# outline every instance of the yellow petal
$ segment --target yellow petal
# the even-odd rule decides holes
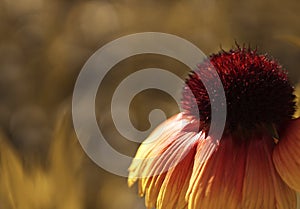
[[[280,140],[274,150],[273,155],[273,160],[275,165],[278,172],[282,178],[290,187],[299,192],[300,192],[300,118],[293,120],[285,127],[284,132],[280,136]]]
[[[193,157],[195,153],[195,145],[200,137],[204,137],[201,133],[190,131],[198,125],[186,118],[181,114],[178,115],[168,120],[158,127],[143,143],[140,147],[129,169],[129,177],[128,182],[129,186],[139,179],[139,193],[141,196],[145,195],[145,203],[147,208],[151,208],[155,207],[160,208],[166,208],[163,200],[170,199],[184,200],[184,194],[179,197],[178,193],[183,190],[184,186],[188,184],[183,181],[175,184],[177,178],[183,179],[186,177],[186,173],[182,173],[177,167],[186,170],[190,170],[190,164],[193,163]],[[171,184],[180,187],[175,193],[173,188],[169,189]]]
[[[195,153],[196,153],[196,144],[195,144],[189,147],[189,151],[185,157],[174,167],[170,169],[167,173],[162,185],[161,186],[159,194],[157,200],[157,209],[181,209],[188,205],[185,199],[185,194],[189,185],[190,175],[191,177]]]
[[[144,168],[151,165],[150,161],[153,161],[154,158],[162,154],[163,150],[172,144],[176,137],[180,132],[183,129],[184,121],[182,114],[178,114],[167,120],[155,129],[150,135],[140,146],[132,163],[129,168],[129,172],[128,185],[131,186],[134,184],[139,177],[145,177],[144,173],[148,170]]]
[[[263,137],[256,139],[243,140],[242,138],[238,144],[232,137],[228,136],[222,139],[219,146],[215,152],[211,155],[210,159],[205,162],[201,159],[201,147],[199,148],[195,157],[195,161],[189,189],[188,188],[187,198],[189,202],[189,209],[219,209],[223,208],[238,209],[296,209],[296,197],[295,192],[285,185],[277,173],[272,162],[271,155],[273,147],[272,139]]]

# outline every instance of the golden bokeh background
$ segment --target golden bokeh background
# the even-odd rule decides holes
[[[82,151],[73,129],[71,117],[71,98],[75,81],[83,65],[94,52],[106,43],[124,35],[139,32],[154,31],[175,34],[192,42],[207,54],[234,47],[236,42],[257,47],[259,51],[273,56],[288,70],[291,81],[296,85],[300,77],[300,20],[300,2],[296,0],[235,1],[231,0],[167,0],[163,1],[121,0],[0,0],[0,138],[0,209],[144,209],[143,199],[138,198],[136,188],[128,189],[125,178],[113,175],[95,165]],[[151,67],[162,67],[184,78],[188,70],[181,63],[168,58],[151,55],[128,58],[113,68],[100,86],[101,98],[97,98],[98,121],[106,137],[115,149],[132,156],[139,145],[127,141],[116,131],[110,115],[110,103],[113,92],[123,78],[142,68]],[[134,99],[130,108],[131,120],[137,128],[144,130],[148,128],[147,115],[151,109],[160,107],[169,117],[178,110],[171,98],[161,92],[144,92]]]

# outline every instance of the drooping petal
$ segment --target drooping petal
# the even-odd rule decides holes
[[[249,145],[248,150],[245,174],[243,188],[243,195],[242,208],[253,209],[259,208],[266,209],[270,208],[281,209],[295,209],[297,204],[296,193],[290,188],[285,184],[278,174],[276,170],[272,161],[272,153],[274,146],[270,137],[263,136],[260,140],[252,140]]]
[[[276,168],[278,172],[282,178],[290,187],[299,192],[300,192],[300,118],[293,120],[288,124],[286,125],[284,130],[280,135],[280,140],[274,150],[273,155],[273,160]]]
[[[154,175],[162,173],[165,163],[157,163],[157,159],[164,160],[168,160],[166,154],[164,154],[167,149],[174,149],[174,142],[178,141],[179,136],[185,134],[186,132],[180,132],[188,126],[192,127],[192,126],[196,125],[183,116],[183,114],[178,114],[167,120],[155,129],[150,135],[140,146],[133,161],[129,168],[128,186],[132,186],[139,178],[150,177]],[[152,165],[159,165],[158,169]],[[190,135],[195,135],[196,133],[194,132]],[[143,190],[141,196],[144,192]],[[164,169],[167,171],[167,168]]]
[[[142,173],[147,165],[149,168],[150,163],[147,164],[145,159],[149,162],[151,158],[160,155],[164,151],[160,149],[160,147],[164,148],[169,146],[176,138],[175,136],[182,130],[182,124],[180,120],[182,119],[182,115],[178,114],[167,120],[157,127],[150,135],[140,146],[136,154],[135,158],[129,168],[128,186],[132,186],[136,182],[139,177],[143,177]]]
[[[194,167],[189,189],[187,194],[187,198],[189,202],[189,209],[204,208],[216,209],[223,208],[229,208],[233,209],[237,208],[239,201],[238,197],[242,190],[242,181],[244,169],[245,156],[239,154],[246,150],[242,147],[239,149],[234,149],[232,141],[230,138],[223,138],[221,141],[219,146],[215,152],[214,152],[209,160],[203,160],[203,156],[202,152],[203,146],[208,145],[204,142],[199,144],[195,158]],[[209,138],[204,140],[210,140]]]
[[[166,187],[168,183],[172,182],[177,179],[183,179],[183,177],[175,175],[177,174],[186,176],[186,174],[180,173],[178,169],[187,170],[193,162],[193,158],[190,157],[195,153],[195,145],[196,141],[199,136],[198,134],[186,133],[186,135],[182,135],[178,138],[160,155],[154,158],[155,160],[147,162],[151,165],[143,171],[144,177],[140,180],[139,185],[141,186],[140,190],[146,194],[145,199],[147,208],[157,207],[157,209],[166,209],[163,207],[159,207],[164,204],[156,204],[159,198],[166,199],[177,199],[177,193],[183,190],[184,182],[180,182],[177,185],[179,188],[175,193],[171,191],[175,188]],[[173,171],[175,174],[172,174]]]
[[[180,209],[187,208],[187,203],[185,199],[185,194],[189,185],[190,175],[191,177],[194,158],[196,151],[196,144],[194,144],[194,147],[190,147],[190,151],[187,154],[182,161],[179,162],[176,166],[172,168],[167,172],[164,180],[161,186],[157,200],[157,205],[155,206],[159,209]]]
[[[168,120],[164,123],[151,134],[140,147],[134,160],[129,170],[130,172],[128,182],[130,187],[139,178],[139,192],[141,196],[145,195],[146,208],[151,208],[155,207],[158,209],[182,209],[187,208],[187,203],[185,200],[185,194],[189,184],[189,179],[191,175],[197,144],[200,138],[204,138],[204,134],[191,130],[197,130],[197,124],[192,121],[190,121],[181,114]]]
[[[209,160],[205,162],[201,158],[201,147],[198,148],[195,158],[194,166],[189,189],[186,197],[189,202],[189,209],[219,209],[223,208],[238,209],[296,209],[296,197],[295,192],[290,189],[281,179],[277,173],[272,162],[271,156],[272,148],[272,139],[264,137],[247,141],[241,143],[237,143],[229,136],[222,139],[218,148],[211,156]]]
[[[300,209],[300,193],[297,193],[297,209]]]

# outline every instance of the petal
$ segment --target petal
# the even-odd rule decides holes
[[[163,195],[170,192],[174,189],[173,187],[171,191],[169,187],[166,188],[166,184],[168,184],[168,181],[173,181],[175,176],[177,179],[181,177],[175,175],[180,174],[177,169],[180,168],[186,170],[191,166],[188,165],[193,163],[193,157],[191,160],[190,156],[195,153],[195,144],[198,137],[199,139],[199,134],[186,133],[185,135],[182,135],[178,138],[159,156],[155,158],[155,160],[149,162],[151,169],[146,169],[144,173],[145,177],[140,180],[141,186],[141,190],[146,192],[145,200],[147,207],[151,208],[156,206],[159,209],[161,204],[156,204],[159,195],[163,199],[168,198]],[[182,188],[176,191],[175,196],[183,187],[183,183],[178,186]],[[176,197],[170,197],[171,200]],[[145,172],[150,171],[149,174]],[[171,174],[174,172],[176,174]],[[186,177],[186,174],[183,175]]]
[[[300,193],[297,193],[297,209],[300,209]]]
[[[196,145],[199,138],[204,137],[204,135],[200,133],[186,130],[192,130],[197,125],[192,121],[190,121],[181,114],[168,120],[155,130],[143,143],[140,147],[132,164],[129,169],[130,172],[128,182],[130,187],[139,178],[139,192],[141,196],[145,195],[146,208],[150,208],[157,207],[157,209],[164,208],[186,208],[187,204],[185,200],[185,196],[192,170],[193,163],[196,150]]]
[[[243,189],[243,197],[242,208],[253,209],[260,208],[269,209],[267,208],[286,209],[295,209],[297,204],[296,193],[285,184],[278,174],[276,170],[272,161],[272,152],[274,148],[274,145],[271,138],[265,136],[258,140],[252,140],[248,148],[248,152],[246,166]]]
[[[240,180],[239,176],[234,176],[237,178],[232,178],[234,173],[243,176],[245,156],[238,157],[240,151],[241,154],[244,148],[237,149],[233,149],[233,144],[230,138],[222,139],[219,146],[216,151],[212,154],[210,159],[206,161],[203,159],[202,148],[210,144],[206,142],[212,139],[207,138],[204,142],[199,144],[195,158],[193,173],[187,195],[187,198],[189,202],[189,209],[203,208],[203,209],[207,208],[211,209],[228,208],[233,209],[237,208],[238,202],[238,197],[242,190],[242,180]],[[236,189],[230,192],[230,188]]]
[[[147,162],[152,158],[159,155],[164,151],[160,149],[161,146],[163,150],[163,148],[168,146],[174,141],[175,137],[182,129],[179,122],[182,117],[180,114],[169,119],[156,128],[144,142],[140,146],[132,163],[129,168],[129,173],[128,184],[130,187],[136,182],[139,177],[143,177],[141,174],[147,165]]]
[[[194,158],[196,151],[196,143],[194,147],[190,147],[190,151],[185,157],[177,166],[173,168],[168,171],[164,180],[161,186],[159,194],[157,200],[157,209],[181,209],[187,207],[187,203],[185,200],[185,194],[189,185],[190,175],[191,177]]]
[[[296,209],[296,197],[295,192],[290,189],[281,179],[277,173],[272,162],[271,156],[272,148],[272,139],[263,137],[261,138],[242,141],[238,143],[229,136],[222,138],[219,146],[215,152],[211,155],[210,159],[205,162],[201,159],[201,146],[197,150],[190,185],[187,194],[187,198],[189,202],[189,209],[219,209],[223,208],[238,209],[276,209]]]
[[[290,187],[299,192],[300,192],[300,118],[293,120],[289,123],[287,125],[284,130],[280,135],[280,140],[274,150],[273,155],[273,160],[276,168],[278,172],[282,178]]]

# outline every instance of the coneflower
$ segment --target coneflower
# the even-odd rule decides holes
[[[300,192],[300,119],[294,119],[295,103],[294,89],[288,80],[286,72],[277,61],[259,54],[254,50],[239,47],[228,52],[223,51],[212,56],[201,64],[190,74],[183,92],[182,106],[183,111],[164,122],[145,140],[138,150],[135,159],[129,169],[128,183],[130,187],[138,180],[139,194],[145,197],[146,208],[169,209],[224,209],[295,209],[297,204],[296,191]],[[211,104],[206,90],[201,81],[203,75],[212,65],[217,71],[224,87],[227,105],[227,116],[225,130],[218,144],[208,132],[211,123]],[[193,97],[196,101],[196,108],[191,101]],[[187,91],[188,86],[191,91]]]

